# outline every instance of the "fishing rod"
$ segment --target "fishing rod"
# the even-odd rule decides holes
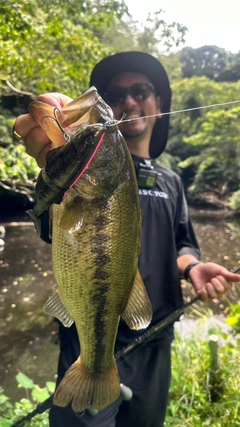
[[[137,338],[131,343],[122,349],[116,352],[115,357],[116,360],[127,357],[134,352],[140,347],[138,346],[144,345],[151,337],[155,335],[162,330],[167,326],[175,321],[183,314],[186,309],[195,303],[200,300],[200,296],[196,296],[188,302],[184,304],[180,307],[160,321],[155,325],[151,327],[144,333]],[[23,425],[28,421],[38,414],[43,414],[46,410],[50,409],[53,403],[53,394],[43,402],[37,405],[35,409],[20,420],[13,424],[11,427],[19,427]],[[131,390],[127,387],[121,384],[121,393],[124,400],[128,400],[131,398],[130,394]],[[233,273],[238,273],[240,270],[240,266],[234,270]],[[93,410],[94,411],[89,411],[92,415],[96,415],[97,411]]]

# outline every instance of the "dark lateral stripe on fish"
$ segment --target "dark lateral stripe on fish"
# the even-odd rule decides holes
[[[110,283],[102,283],[100,288],[99,285],[99,280],[95,280],[98,281],[98,287],[93,294],[91,298],[91,303],[92,301],[93,309],[98,306],[99,315],[96,313],[94,325],[94,333],[95,339],[94,346],[97,350],[96,354],[103,354],[103,360],[105,359],[104,355],[106,350],[105,343],[106,331],[107,327],[108,309],[108,295],[110,287]],[[101,362],[98,357],[93,361],[93,366],[94,372],[98,372],[101,373],[102,369]]]
[[[96,216],[93,222],[93,225],[97,227],[95,228],[101,228],[106,227],[109,223],[109,221],[105,214],[103,213],[101,214],[100,212],[100,214]]]
[[[94,256],[94,263],[95,267],[92,279],[93,287],[94,291],[92,293],[91,299],[93,306],[99,309],[99,315],[96,315],[94,325],[94,329],[95,341],[94,345],[97,350],[96,354],[105,354],[106,350],[105,343],[105,339],[107,328],[106,320],[108,315],[108,297],[111,286],[111,283],[107,280],[111,277],[107,269],[110,262],[111,264],[111,258],[106,250],[106,246],[109,241],[109,236],[104,233],[104,227],[101,221],[93,221],[96,228],[96,234],[92,241],[92,249],[91,251]],[[102,368],[99,358],[94,360],[93,365],[95,372],[101,372]],[[105,215],[105,226],[109,221]]]

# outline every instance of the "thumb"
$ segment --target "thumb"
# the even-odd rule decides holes
[[[235,273],[239,270],[239,268],[238,268],[235,270],[236,272],[232,272],[228,270],[224,267],[221,266],[221,267],[218,272],[218,275],[220,275],[224,277],[227,281],[240,282],[240,274]]]
[[[240,274],[238,274],[231,272],[227,271],[227,273],[222,276],[224,276],[226,280],[234,282],[240,282]]]
[[[48,93],[40,95],[37,99],[39,101],[50,105],[58,108],[62,108],[67,104],[73,100],[69,97],[63,94],[55,92],[51,93]]]

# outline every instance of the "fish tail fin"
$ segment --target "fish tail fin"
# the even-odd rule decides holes
[[[53,402],[55,405],[64,407],[67,406],[70,401],[72,401],[72,409],[76,412],[81,412],[88,408],[102,410],[116,400],[120,394],[120,382],[117,368],[115,360],[114,360],[111,368],[106,372],[99,374],[89,372],[84,366],[80,356],[75,363],[69,368],[54,394],[54,398]]]

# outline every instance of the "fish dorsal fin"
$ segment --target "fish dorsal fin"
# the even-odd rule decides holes
[[[66,327],[70,327],[74,322],[74,321],[68,312],[63,303],[59,294],[58,290],[55,290],[50,298],[49,298],[44,306],[44,312],[59,319],[63,324]]]
[[[137,270],[133,286],[127,303],[121,315],[121,316],[130,328],[135,330],[142,329],[146,328],[150,323],[152,318],[152,310],[151,303],[148,296],[146,289],[141,276],[139,270]]]

